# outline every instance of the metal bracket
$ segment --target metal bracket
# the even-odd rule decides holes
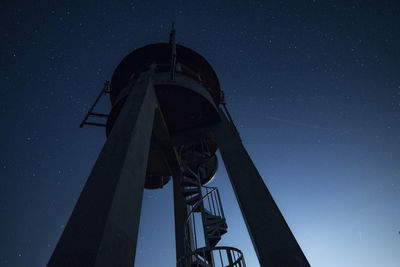
[[[96,105],[100,99],[104,94],[106,94],[110,93],[110,82],[108,81],[106,81],[103,88],[90,108],[88,112],[85,116],[80,125],[80,129],[81,128],[85,125],[98,126],[102,127],[106,127],[106,123],[90,122],[87,121],[89,117],[93,117],[108,118],[108,114],[104,114],[98,113],[93,112],[94,109]]]

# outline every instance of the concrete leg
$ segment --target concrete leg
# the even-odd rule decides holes
[[[131,92],[126,101],[108,139],[105,144],[95,164],[62,235],[47,266],[133,266],[134,262],[140,215],[147,163],[154,117],[154,111],[157,105],[157,101],[151,79],[152,71],[143,74],[131,88]]]
[[[187,240],[185,238],[185,229],[187,214],[187,209],[185,199],[181,192],[180,178],[178,175],[173,177],[174,195],[174,206],[175,228],[176,255],[177,261],[185,255],[188,251],[185,250]]]
[[[221,122],[214,129],[214,133],[217,140],[224,163],[248,230],[261,266],[264,267],[303,267],[310,266],[308,262],[281,213],[264,182],[243,145],[238,134],[233,125],[226,117],[224,113],[220,110]]]

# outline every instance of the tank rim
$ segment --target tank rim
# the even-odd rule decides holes
[[[136,49],[129,54],[119,63],[112,76],[110,87],[110,99],[113,104],[119,93],[123,87],[129,80],[132,73],[141,69],[148,64],[156,60],[163,62],[169,62],[170,56],[170,47],[168,43],[154,43]],[[210,93],[217,107],[221,101],[221,91],[219,82],[216,74],[214,70],[205,58],[193,50],[182,45],[176,44],[177,52],[177,61],[188,66],[200,74],[204,80],[202,81]]]

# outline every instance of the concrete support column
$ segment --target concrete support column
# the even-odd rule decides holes
[[[181,192],[180,178],[179,174],[173,177],[174,208],[175,226],[175,233],[176,251],[177,263],[188,251],[185,250],[187,240],[185,238],[185,229],[187,214],[187,209],[185,199]]]
[[[286,222],[264,182],[243,145],[239,136],[233,125],[226,117],[224,113],[220,110],[221,121],[213,130],[218,143],[223,160],[244,219],[259,261],[262,267],[303,267],[310,266],[308,262]]]
[[[165,147],[166,156],[173,178],[173,188],[174,210],[175,232],[176,255],[177,265],[179,260],[188,252],[186,249],[185,229],[186,219],[188,215],[186,203],[185,198],[182,193],[181,190],[182,167],[181,165],[180,158],[175,148],[170,144]]]
[[[154,112],[157,106],[157,101],[152,82],[152,76],[153,70],[141,75],[134,85],[130,85],[130,93],[102,150],[94,166],[64,231],[47,266],[133,266],[134,262],[143,192],[154,116]]]

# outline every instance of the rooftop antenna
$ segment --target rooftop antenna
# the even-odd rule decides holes
[[[171,50],[171,54],[170,73],[170,80],[173,81],[174,81],[175,76],[176,62],[176,55],[177,57],[176,51],[175,34],[176,30],[175,29],[175,25],[173,21],[172,23],[172,27],[169,38],[169,43]]]

